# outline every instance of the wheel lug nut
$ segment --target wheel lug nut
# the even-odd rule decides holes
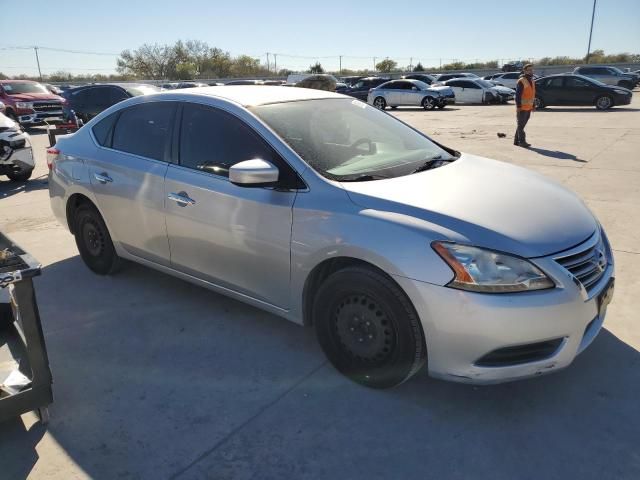
[[[370,334],[369,337],[369,339],[373,339],[373,335]]]

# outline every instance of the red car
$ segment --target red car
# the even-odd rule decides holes
[[[53,94],[43,85],[35,81],[23,80],[0,80],[0,102],[5,103],[5,115],[24,126],[32,126],[54,121],[60,121],[63,117],[63,107],[65,100],[61,96]]]

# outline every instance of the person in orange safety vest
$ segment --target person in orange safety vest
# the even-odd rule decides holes
[[[524,129],[534,109],[535,91],[535,85],[533,77],[533,64],[526,64],[523,69],[523,73],[518,80],[516,88],[515,99],[517,110],[517,128],[514,140],[514,145],[520,146],[526,148],[532,146],[526,140],[526,134]]]

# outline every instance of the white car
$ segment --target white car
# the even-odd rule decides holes
[[[35,166],[35,162],[29,135],[22,131],[19,124],[3,114],[4,108],[4,104],[0,102],[0,175],[6,175],[10,180],[21,182],[29,179]]]
[[[508,72],[493,78],[492,81],[499,85],[514,89],[516,88],[517,82],[521,75],[521,72]]]
[[[455,95],[456,103],[493,103],[502,102],[502,96],[498,88],[490,82],[477,78],[457,78],[444,82],[444,85],[451,87]]]

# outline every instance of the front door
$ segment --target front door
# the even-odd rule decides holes
[[[102,120],[95,128],[116,118],[113,132],[105,142],[105,148],[97,148],[94,157],[86,159],[89,171],[91,186],[102,214],[113,237],[131,254],[164,265],[169,265],[169,249],[166,232],[164,213],[164,178],[167,171],[171,133],[176,107],[173,102],[154,102],[132,106]]]
[[[285,309],[289,306],[290,264],[290,246],[293,205],[296,191],[265,187],[249,188],[235,185],[228,180],[229,168],[236,163],[258,157],[279,167],[281,181],[293,172],[286,172],[287,165],[269,145],[250,127],[236,116],[216,108],[185,102],[182,112],[177,163],[169,166],[165,183],[165,200],[166,222],[173,268],[193,276]]]
[[[566,103],[569,105],[592,105],[594,101],[596,88],[591,82],[575,76],[567,76],[564,80],[564,84],[563,95],[566,99]]]

